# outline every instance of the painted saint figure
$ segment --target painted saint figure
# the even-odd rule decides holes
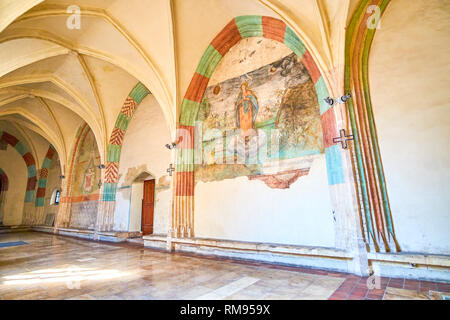
[[[236,126],[241,129],[241,136],[250,135],[254,132],[255,122],[256,117],[259,107],[258,103],[257,98],[253,92],[248,88],[247,82],[242,83],[240,88],[240,92],[235,104],[236,110]]]
[[[83,184],[82,189],[83,187],[83,192],[88,194],[92,192],[94,185],[95,173],[95,169],[93,161],[93,159],[92,158],[89,162],[84,174]]]

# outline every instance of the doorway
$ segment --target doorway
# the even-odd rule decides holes
[[[153,179],[144,181],[143,188],[142,211],[142,234],[144,235],[153,234],[154,214],[154,204],[155,184],[155,180]]]
[[[155,187],[155,179],[153,175],[145,171],[137,175],[131,185],[129,224],[128,229],[131,232],[140,232],[144,235],[152,234],[154,227]]]

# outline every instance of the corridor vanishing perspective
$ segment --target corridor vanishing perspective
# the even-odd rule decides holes
[[[450,40],[450,0],[0,0],[0,300],[94,299],[159,300],[175,300],[169,310],[182,300],[293,300],[308,300],[447,300],[450,295],[450,147]]]

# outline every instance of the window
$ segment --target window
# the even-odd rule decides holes
[[[55,197],[55,202],[53,203],[57,205],[58,203],[59,205],[60,197],[60,191],[58,190],[57,189]]]
[[[51,200],[50,201],[50,205],[58,205],[60,201],[60,191],[61,190],[55,189],[52,194]]]

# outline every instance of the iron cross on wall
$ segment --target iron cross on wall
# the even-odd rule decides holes
[[[335,144],[340,142],[343,149],[347,149],[348,148],[348,144],[347,141],[354,140],[354,136],[352,135],[350,135],[346,136],[346,134],[345,129],[341,129],[340,132],[340,136],[332,139]]]
[[[167,170],[166,170],[169,174],[169,176],[172,176],[172,172],[176,170],[175,169],[172,164],[172,162]]]

